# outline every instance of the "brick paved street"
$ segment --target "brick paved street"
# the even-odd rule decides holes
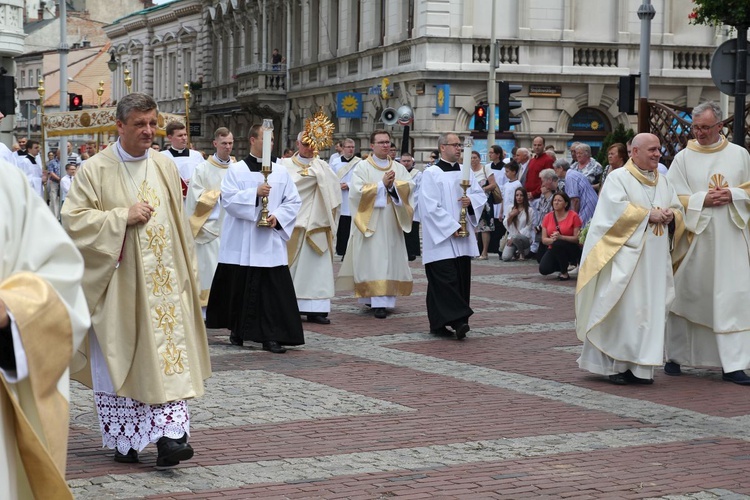
[[[111,450],[102,449],[91,392],[76,384],[72,389],[72,421],[67,477],[77,499],[152,498],[167,499],[322,498],[382,499],[389,498],[650,498],[729,499],[750,498],[750,389],[722,381],[720,370],[686,369],[682,377],[667,377],[659,369],[653,386],[618,386],[579,370],[575,362],[581,347],[574,333],[573,295],[576,284],[540,276],[532,263],[502,263],[495,259],[474,262],[472,331],[464,342],[429,336],[424,303],[427,282],[420,261],[411,264],[415,280],[414,295],[398,301],[398,309],[384,321],[376,319],[349,295],[335,298],[330,326],[304,323],[307,345],[277,356],[252,345],[240,348],[229,345],[227,331],[208,331],[214,374],[208,382],[206,396],[190,403],[193,459],[170,471],[155,471],[156,449],[151,445],[142,452],[140,465],[115,464]]]

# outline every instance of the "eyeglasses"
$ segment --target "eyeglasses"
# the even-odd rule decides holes
[[[450,144],[445,144],[445,146],[457,148],[462,147],[462,143],[448,143]]]
[[[377,141],[379,142],[374,142],[374,144],[379,145],[390,145],[390,141]]]
[[[717,122],[712,125],[706,126],[696,125],[692,125],[692,130],[702,132],[707,132],[711,129],[717,125],[721,124],[723,122]]]

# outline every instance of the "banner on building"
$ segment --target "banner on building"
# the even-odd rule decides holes
[[[436,104],[435,113],[436,115],[445,114],[450,114],[449,97],[450,99],[450,84],[440,84],[436,86]]]
[[[339,92],[336,97],[337,109],[336,113],[338,118],[362,118],[362,94],[357,92]]]

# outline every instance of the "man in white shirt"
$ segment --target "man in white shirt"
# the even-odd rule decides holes
[[[61,204],[63,203],[71,187],[77,169],[76,165],[71,163],[66,166],[66,174],[60,181],[60,186]]]

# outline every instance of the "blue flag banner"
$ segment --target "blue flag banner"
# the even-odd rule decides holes
[[[436,104],[435,113],[436,115],[443,114],[450,114],[450,108],[449,104],[450,94],[450,84],[440,84],[436,86]]]
[[[337,109],[336,113],[338,118],[362,118],[362,94],[357,92],[338,92],[336,96]]]

